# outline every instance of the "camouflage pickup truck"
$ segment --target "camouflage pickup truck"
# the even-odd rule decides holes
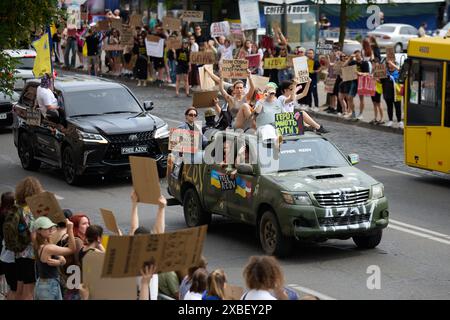
[[[303,240],[324,241],[328,239],[348,239],[352,237],[356,245],[361,248],[374,248],[380,243],[382,236],[382,229],[387,227],[389,213],[383,185],[354,166],[360,160],[356,154],[345,155],[332,143],[322,136],[311,133],[299,136],[284,137],[282,142],[270,144],[259,142],[255,135],[221,131],[216,133],[204,151],[204,160],[199,164],[185,164],[179,159],[168,167],[168,192],[183,205],[186,224],[190,227],[211,223],[211,214],[222,215],[238,221],[256,226],[257,234],[265,253],[280,256],[289,256],[294,240]],[[237,159],[233,164],[223,164],[227,158]]]

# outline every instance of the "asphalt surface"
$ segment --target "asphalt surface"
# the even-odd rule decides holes
[[[315,293],[324,298],[347,299],[450,299],[450,176],[411,169],[403,165],[403,135],[378,131],[339,122],[319,120],[331,132],[325,135],[345,153],[359,153],[361,161],[358,167],[385,185],[385,193],[389,200],[391,224],[384,232],[382,241],[378,247],[372,250],[358,250],[351,240],[332,240],[319,244],[301,244],[296,247],[293,256],[281,261],[285,275],[286,283],[302,293]],[[63,207],[88,213],[94,223],[103,224],[99,211],[100,207],[112,209],[122,230],[127,231],[129,223],[131,180],[124,178],[93,179],[81,187],[68,186],[63,180],[61,171],[45,167],[33,174],[39,178],[46,189],[57,194]],[[209,261],[208,269],[224,268],[230,283],[243,286],[242,270],[250,255],[263,254],[252,227],[242,225],[221,217],[214,217],[208,233],[204,248],[204,254]],[[166,120],[171,128],[184,119],[183,110],[190,105],[191,98],[174,98],[174,88],[162,87],[136,87],[134,81],[125,82],[141,100],[151,100],[156,104],[152,113]],[[20,179],[30,174],[21,168],[10,130],[2,130],[0,134],[0,192],[11,190]],[[167,230],[186,228],[181,206],[167,207],[166,220]],[[367,288],[368,266],[379,266],[381,273],[381,288],[371,290]],[[157,209],[150,205],[139,205],[139,213],[142,225],[152,226]],[[162,190],[166,191],[166,183],[162,180]]]

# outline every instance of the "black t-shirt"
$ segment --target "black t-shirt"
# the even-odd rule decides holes
[[[208,41],[209,40],[208,37],[202,34],[200,36],[194,35],[196,42],[199,46],[203,43]]]
[[[87,53],[88,56],[94,56],[98,54],[99,52],[98,48],[100,42],[97,36],[93,35],[91,35],[86,37]]]
[[[178,65],[183,66],[187,68],[189,67],[189,49],[177,49],[176,52],[176,60],[178,64]]]
[[[366,61],[356,62],[358,61],[353,61],[348,64],[350,65],[355,65],[355,63],[357,67],[357,71],[360,72],[364,73],[368,73],[370,72],[370,68],[368,62]],[[350,63],[354,62],[353,63],[353,64]]]

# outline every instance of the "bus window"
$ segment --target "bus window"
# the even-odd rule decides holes
[[[442,103],[441,99],[442,87],[442,63],[438,62],[414,59],[413,58],[411,65],[409,76],[408,101],[407,125],[441,125],[441,117]]]
[[[446,127],[450,127],[450,63],[447,62],[447,75],[446,86],[445,107],[446,105],[445,113],[445,117],[444,124]]]

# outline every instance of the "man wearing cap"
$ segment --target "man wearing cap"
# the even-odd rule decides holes
[[[205,119],[205,124],[202,128],[202,132],[205,133],[208,129],[212,129],[215,128],[215,123],[216,125],[215,118],[215,112],[213,108],[209,108],[205,111],[204,115]]]

